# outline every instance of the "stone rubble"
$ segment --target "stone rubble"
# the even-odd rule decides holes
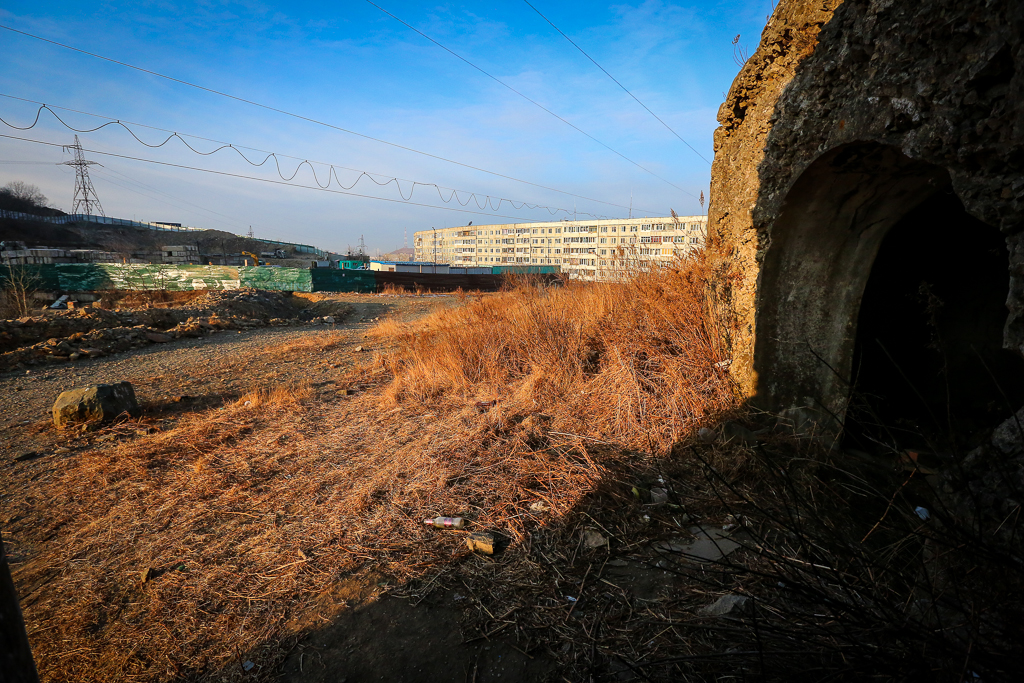
[[[100,308],[78,309],[10,320],[0,320],[0,372],[42,364],[62,363],[113,354],[155,343],[164,343],[183,338],[197,338],[225,330],[245,330],[268,326],[282,326],[304,324],[325,324],[340,319],[339,314],[311,318],[287,301],[287,294],[253,290],[214,291],[186,306],[171,308],[108,311]]]

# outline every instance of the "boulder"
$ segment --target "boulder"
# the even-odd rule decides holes
[[[96,384],[85,387],[62,392],[53,406],[52,410],[54,425],[59,431],[74,423],[100,423],[110,421],[118,416],[126,413],[134,418],[140,416],[142,411],[131,383],[125,381],[114,384]]]

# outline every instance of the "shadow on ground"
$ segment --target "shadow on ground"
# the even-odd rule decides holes
[[[461,610],[454,606],[459,593],[450,591],[415,606],[414,601],[386,595],[364,606],[341,613],[332,623],[312,633],[294,649],[285,661],[278,679],[282,683],[359,683],[373,681],[401,681],[412,683],[462,681],[544,681],[553,673],[556,664],[541,653],[527,654],[516,648],[510,639],[489,639],[481,637],[464,642],[460,626]]]

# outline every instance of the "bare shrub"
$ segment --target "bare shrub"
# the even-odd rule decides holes
[[[2,281],[2,297],[0,314],[5,318],[15,318],[29,315],[33,311],[32,296],[40,284],[40,279],[34,270],[27,266],[14,264],[6,267]]]
[[[393,345],[380,361],[395,377],[386,395],[396,402],[463,402],[473,397],[500,399],[506,410],[552,415],[561,429],[662,451],[707,419],[735,407],[736,396],[721,362],[727,359],[723,343],[724,321],[712,282],[716,274],[701,254],[649,272],[637,272],[620,284],[568,281],[560,288],[540,289],[528,275],[512,282],[519,286],[435,314],[411,325],[379,326],[371,333]]]

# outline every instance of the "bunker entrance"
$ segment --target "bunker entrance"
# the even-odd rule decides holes
[[[853,394],[845,425],[846,444],[872,451],[880,446],[944,451],[969,448],[988,429],[1007,419],[1024,401],[1024,359],[1002,348],[1003,327],[1008,313],[1005,305],[1009,282],[1006,242],[997,230],[969,216],[956,196],[948,188],[933,195],[895,224],[883,239],[861,300],[852,365]]]

